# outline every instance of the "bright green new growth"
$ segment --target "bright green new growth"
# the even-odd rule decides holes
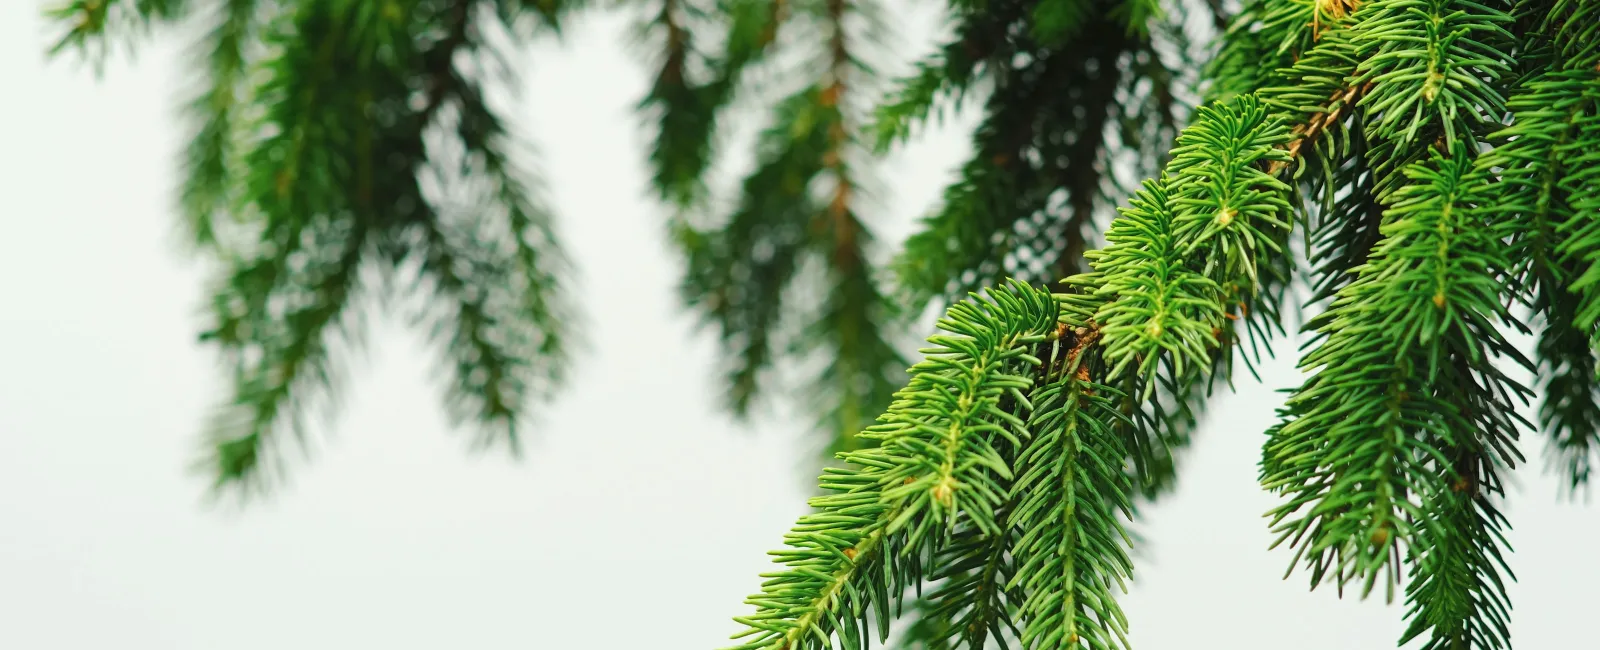
[[[1057,335],[1057,307],[1050,294],[1015,283],[968,303],[955,304],[938,324],[947,334],[930,337],[926,360],[914,367],[911,381],[877,423],[861,434],[878,442],[878,447],[842,454],[851,468],[827,468],[820,481],[825,494],[811,500],[818,511],[801,519],[785,540],[790,548],[773,553],[785,569],[768,575],[762,591],[746,600],[759,608],[755,614],[736,619],[749,628],[737,635],[742,648],[827,648],[835,635],[846,648],[864,647],[873,629],[867,613],[873,611],[880,637],[888,635],[888,616],[903,591],[918,579],[917,560],[960,528],[970,528],[989,536],[1000,534],[1012,474],[1005,457],[1023,442],[1017,435],[1028,426],[1014,411],[1029,410],[1042,360],[1033,354],[1042,343]]]
[[[912,368],[910,385],[867,435],[881,447],[840,456],[850,466],[824,473],[821,486],[831,494],[812,500],[819,511],[802,519],[788,538],[791,549],[775,553],[787,571],[769,575],[764,592],[749,599],[759,612],[736,620],[749,627],[739,648],[858,647],[867,642],[867,618],[874,618],[881,637],[906,590],[932,575],[944,580],[923,602],[924,617],[947,617],[961,625],[923,625],[917,633],[974,648],[1011,634],[1029,648],[1125,648],[1126,620],[1115,601],[1133,571],[1123,522],[1132,517],[1135,491],[1131,438],[1150,435],[1120,409],[1131,401],[1101,378],[1128,377],[1136,387],[1155,385],[1159,359],[1169,359],[1173,382],[1192,379],[1180,361],[1189,356],[1206,364],[1221,343],[1225,295],[1254,293],[1257,250],[1276,255],[1288,187],[1260,170],[1286,158],[1280,146],[1290,139],[1251,96],[1205,110],[1184,135],[1161,183],[1150,183],[1108,235],[1114,246],[1093,259],[1094,272],[1068,281],[1073,287],[1117,277],[1130,291],[1050,295],[1016,281],[973,302],[953,305],[940,327],[961,337],[935,336],[927,360]],[[1005,375],[991,369],[1006,360],[1014,366]]]
[[[1012,516],[1018,531],[1011,551],[1020,563],[1008,585],[1026,594],[1018,610],[1024,623],[1019,642],[1030,648],[1127,648],[1127,621],[1115,599],[1125,589],[1133,568],[1128,549],[1133,544],[1122,523],[1132,515],[1133,484],[1123,467],[1126,449],[1113,424],[1118,421],[1114,390],[1085,378],[1090,363],[1082,354],[1095,341],[1085,329],[1070,341],[1052,341],[1051,374],[1038,394],[1028,429],[1033,437],[1016,458],[1021,475],[1012,490],[1018,505]]]
[[[1288,159],[1279,148],[1291,138],[1284,127],[1268,120],[1265,109],[1251,96],[1228,104],[1202,108],[1196,123],[1184,131],[1160,183],[1147,183],[1107,232],[1108,247],[1088,255],[1097,276],[1095,294],[1108,301],[1095,317],[1103,326],[1107,359],[1116,364],[1110,374],[1120,377],[1124,368],[1137,359],[1142,375],[1149,376],[1164,352],[1170,353],[1176,375],[1185,376],[1184,363],[1207,367],[1226,317],[1234,305],[1252,296],[1260,283],[1256,260],[1258,254],[1279,255],[1288,230],[1286,185],[1264,171],[1267,163]]]

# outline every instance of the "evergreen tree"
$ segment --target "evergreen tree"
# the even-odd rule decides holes
[[[1233,16],[1217,3],[1144,0],[951,1],[952,37],[877,102],[864,51],[877,42],[878,8],[863,0],[654,0],[645,30],[661,54],[656,82],[642,104],[657,137],[649,157],[688,265],[683,294],[724,339],[732,408],[746,411],[779,359],[823,358],[812,393],[841,464],[824,470],[812,511],[798,522],[739,624],[739,649],[863,648],[902,615],[907,648],[1125,649],[1129,619],[1117,598],[1135,571],[1128,522],[1169,484],[1203,398],[1297,322],[1309,336],[1304,382],[1289,395],[1262,451],[1260,483],[1282,500],[1268,519],[1312,585],[1404,598],[1409,626],[1400,642],[1437,650],[1509,648],[1504,476],[1520,461],[1523,433],[1546,436],[1550,469],[1583,490],[1595,455],[1600,262],[1600,2],[1584,0],[1245,0]],[[557,245],[482,91],[502,42],[557,28],[569,5],[480,0],[208,2],[214,17],[184,197],[194,241],[230,269],[217,294],[213,340],[238,360],[238,397],[216,428],[219,477],[261,478],[275,438],[331,393],[331,345],[353,334],[345,308],[362,287],[356,269],[418,264],[456,377],[452,404],[512,440],[523,403],[559,381],[568,318]],[[984,97],[971,161],[879,279],[860,205],[871,157],[972,93]],[[762,68],[788,79],[729,215],[715,214],[704,177],[717,153],[719,122]],[[112,26],[168,22],[202,9],[183,2],[78,0],[65,9],[63,47],[106,48]],[[920,360],[898,379],[895,331],[921,308],[946,309]],[[1518,333],[1537,334],[1531,351],[1511,344]],[[477,212],[452,210],[452,190]],[[1537,398],[1534,423],[1517,410]]]

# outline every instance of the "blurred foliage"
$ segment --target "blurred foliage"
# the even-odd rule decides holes
[[[424,297],[421,310],[406,314],[438,345],[447,407],[454,420],[478,424],[478,444],[517,448],[530,402],[548,398],[567,373],[575,316],[564,284],[569,267],[523,150],[488,92],[512,79],[503,43],[559,29],[569,4],[424,0],[265,2],[234,0],[211,2],[79,0],[51,12],[65,29],[57,47],[103,58],[108,45],[134,28],[190,19],[210,25],[190,63],[199,82],[185,113],[193,134],[183,157],[182,212],[188,238],[196,252],[217,263],[202,340],[216,346],[231,369],[232,395],[210,419],[202,465],[219,487],[240,495],[255,494],[282,476],[286,445],[303,444],[310,419],[336,405],[342,364],[364,335],[360,304],[367,294],[391,299],[398,290]]]
[[[747,417],[785,375],[802,378],[792,405],[814,415],[828,454],[872,444],[858,436],[906,377],[903,332],[927,309],[1005,275],[1046,282],[1082,269],[1082,255],[1129,179],[1150,171],[1182,120],[1197,72],[1195,49],[1180,24],[1196,7],[1095,1],[948,5],[948,37],[903,80],[886,80],[877,70],[893,43],[884,8],[864,0],[653,0],[622,5],[638,15],[636,47],[652,57],[653,81],[638,107],[650,133],[651,186],[669,211],[666,230],[684,256],[683,300],[719,338],[729,410]],[[578,314],[565,286],[570,270],[526,153],[493,96],[515,83],[517,46],[559,32],[579,3],[556,0],[314,0],[260,3],[253,0],[73,0],[48,11],[61,31],[53,52],[74,52],[99,65],[115,46],[132,47],[159,30],[193,24],[207,27],[189,62],[195,80],[185,115],[193,139],[183,155],[182,222],[197,254],[219,264],[204,341],[217,347],[232,368],[234,393],[208,425],[205,467],[220,488],[251,494],[283,476],[286,445],[303,447],[310,420],[336,406],[343,359],[361,343],[363,300],[424,306],[411,316],[440,346],[452,416],[477,425],[480,443],[516,447],[533,403],[549,399],[567,372]],[[871,168],[882,152],[972,95],[985,95],[972,155],[940,206],[890,263],[873,234],[871,215],[882,208]],[[725,198],[708,179],[727,139],[730,110],[752,104],[768,116],[755,144],[754,166]],[[1203,395],[1173,395],[1140,414],[1192,423]],[[1171,481],[1169,468],[1143,472],[1153,494]],[[1184,433],[1153,445],[1180,446]]]

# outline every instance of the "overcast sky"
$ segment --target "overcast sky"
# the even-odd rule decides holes
[[[146,47],[131,67],[121,60],[97,83],[87,71],[43,60],[44,32],[33,1],[7,0],[0,8],[0,649],[257,650],[624,648],[703,650],[721,646],[783,532],[803,509],[804,416],[786,417],[781,409],[744,427],[719,413],[710,344],[674,304],[677,265],[662,241],[663,212],[644,197],[643,139],[630,109],[646,88],[646,70],[619,44],[627,23],[613,16],[580,21],[565,46],[538,47],[519,120],[538,141],[565,238],[582,269],[582,296],[592,342],[569,389],[545,415],[523,462],[465,453],[465,436],[448,432],[430,376],[431,353],[397,323],[378,320],[367,359],[353,374],[345,410],[285,491],[242,514],[202,508],[202,481],[186,473],[201,416],[223,389],[213,356],[195,343],[202,272],[173,246],[174,153],[181,143],[172,108],[180,77],[176,46]],[[1263,376],[1220,402],[1185,465],[1180,494],[1148,512],[1148,553],[1125,605],[1138,649],[1321,650],[1394,647],[1403,607],[1336,600],[1332,591],[1308,593],[1301,574],[1282,582],[1287,553],[1268,553],[1263,513],[1274,503],[1255,486],[1255,463],[1281,389],[1295,384],[1291,348]],[[1556,501],[1556,483],[1542,476],[1536,440],[1508,510],[1515,524],[1514,638],[1521,649],[1564,648],[1589,637],[1600,570],[1600,512]],[[965,150],[963,133],[939,132],[886,163],[887,199],[877,226],[894,243],[933,202]],[[908,20],[905,52],[921,52],[931,22]]]

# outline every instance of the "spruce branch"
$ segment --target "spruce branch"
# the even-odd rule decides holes
[[[237,260],[213,298],[215,325],[201,337],[219,345],[227,362],[234,366],[232,395],[207,424],[204,456],[196,467],[214,480],[214,490],[235,490],[240,497],[258,496],[284,473],[282,431],[292,432],[296,442],[304,444],[307,417],[334,404],[339,368],[331,354],[335,346],[356,344],[359,334],[348,327],[347,307],[362,291],[359,273],[367,242],[366,230],[353,230],[325,220],[308,228],[316,247],[292,250],[309,262],[307,271],[286,278],[279,260]],[[274,311],[269,301],[294,306]]]
[[[1128,648],[1126,619],[1116,601],[1117,592],[1125,590],[1133,568],[1128,552],[1132,542],[1121,521],[1132,517],[1132,482],[1122,466],[1127,453],[1112,426],[1117,420],[1114,391],[1091,380],[1090,360],[1084,354],[1092,349],[1100,333],[1090,324],[1076,328],[1072,336],[1054,341],[1047,369],[1049,377],[1034,394],[1029,428],[1034,436],[1018,460],[1019,476],[1012,494],[1021,501],[1015,515],[1020,530],[1015,552],[1021,563],[1011,583],[1024,589],[1022,645],[1041,650],[1080,648],[1087,650]]]
[[[1473,488],[1453,489],[1434,496],[1421,514],[1432,524],[1419,528],[1415,556],[1407,559],[1411,569],[1407,593],[1409,625],[1398,643],[1403,645],[1417,638],[1425,638],[1422,650],[1500,650],[1509,647],[1510,604],[1505,595],[1505,577],[1511,577],[1501,550],[1507,548],[1502,531],[1508,524],[1488,496]]]
[[[1463,152],[1447,159],[1436,152],[1428,165],[1413,165],[1404,172],[1411,183],[1398,190],[1384,217],[1383,240],[1327,312],[1308,325],[1326,335],[1322,343],[1302,360],[1302,368],[1315,374],[1285,403],[1283,424],[1272,431],[1262,462],[1262,485],[1285,496],[1285,503],[1269,513],[1280,543],[1288,541],[1311,572],[1313,587],[1326,579],[1341,585],[1359,580],[1365,596],[1381,577],[1390,590],[1397,584],[1401,547],[1415,548],[1425,514],[1418,502],[1449,488],[1448,479],[1429,464],[1448,446],[1465,444],[1461,437],[1478,430],[1479,443],[1506,464],[1518,460],[1507,444],[1516,433],[1504,421],[1485,422],[1487,406],[1501,415],[1510,409],[1506,398],[1524,391],[1486,363],[1496,356],[1527,363],[1498,333],[1497,325],[1514,321],[1496,296],[1492,278],[1510,266],[1480,226],[1476,185],[1481,181]],[[1433,390],[1440,365],[1457,356],[1485,374],[1475,381],[1477,398]],[[1461,399],[1483,399],[1487,405],[1463,403]]]
[[[1592,148],[1581,127],[1600,103],[1600,83],[1590,71],[1561,70],[1538,74],[1521,82],[1507,103],[1515,118],[1511,126],[1490,135],[1497,146],[1479,159],[1480,166],[1501,171],[1493,203],[1502,223],[1512,230],[1508,236],[1517,265],[1511,273],[1522,297],[1544,321],[1535,352],[1542,398],[1538,419],[1549,441],[1549,467],[1560,472],[1572,490],[1585,486],[1598,446],[1595,438],[1600,422],[1600,383],[1589,329],[1579,326],[1578,316],[1585,304],[1592,304],[1592,292],[1572,288],[1586,264],[1582,247],[1588,219],[1574,203],[1597,193],[1585,190]]]
[[[181,196],[188,239],[201,248],[218,245],[218,220],[229,213],[234,195],[230,194],[229,179],[237,164],[236,153],[239,139],[240,109],[250,98],[240,96],[249,91],[244,79],[250,59],[245,50],[258,28],[256,0],[229,0],[216,8],[213,27],[198,49],[205,51],[200,72],[201,89],[188,105],[194,135],[184,153],[184,175]]]
[[[704,179],[716,155],[718,123],[742,90],[745,71],[769,57],[782,25],[792,17],[788,0],[735,0],[704,7],[694,0],[659,0],[659,7],[643,27],[644,35],[659,42],[658,69],[652,87],[637,107],[653,123],[654,139],[649,150],[653,190],[670,206],[679,211],[701,208],[708,197]],[[725,26],[721,51],[713,55],[696,48],[695,31],[707,24]]]
[[[1547,467],[1558,474],[1572,493],[1587,488],[1600,454],[1600,377],[1600,365],[1596,361],[1591,335],[1576,327],[1573,307],[1569,296],[1557,285],[1542,292],[1533,307],[1544,315],[1545,323],[1535,348],[1541,398],[1538,413],[1539,424],[1549,441],[1546,448]]]
[[[444,400],[454,419],[478,424],[481,444],[505,442],[514,450],[531,401],[549,395],[564,378],[573,319],[563,289],[568,267],[547,211],[513,150],[515,142],[482,88],[500,52],[486,43],[494,30],[510,33],[529,20],[554,26],[564,4],[439,0],[401,6],[358,3],[263,3],[229,0],[202,7],[150,2],[119,3],[170,22],[194,13],[214,22],[200,44],[201,83],[187,109],[196,136],[185,153],[182,204],[188,238],[199,253],[220,264],[203,341],[217,346],[232,375],[231,393],[208,423],[200,465],[219,495],[256,496],[284,478],[286,451],[306,447],[311,416],[332,413],[338,397],[339,360],[362,340],[359,304],[369,293],[387,299],[388,280],[402,269],[419,269],[416,282],[431,298],[419,318],[428,326],[449,371]],[[372,270],[386,279],[382,287],[367,287],[362,276]]]
[[[259,253],[237,256],[214,297],[214,325],[201,339],[217,342],[235,369],[234,395],[209,427],[205,465],[219,489],[237,483],[247,494],[264,488],[274,468],[261,462],[282,444],[276,440],[283,428],[304,439],[304,418],[319,396],[328,401],[335,397],[329,355],[335,327],[359,287],[359,273],[370,230],[364,223],[340,224],[334,217],[347,200],[343,189],[308,176],[331,166],[324,156],[333,151],[356,149],[356,143],[334,130],[322,128],[314,111],[318,105],[338,106],[338,94],[352,89],[340,87],[332,73],[338,38],[325,35],[314,48],[306,41],[285,38],[292,33],[328,35],[337,17],[328,12],[306,9],[280,17],[274,26],[285,50],[260,94],[279,99],[264,119],[277,130],[246,155],[251,172],[243,189],[261,215]]]
[[[1501,471],[1512,467],[1509,455],[1521,460],[1509,443],[1515,442],[1518,428],[1527,424],[1514,415],[1514,407],[1482,380],[1491,377],[1459,355],[1444,367],[1435,391],[1443,398],[1455,403],[1472,428],[1440,443],[1442,458],[1428,460],[1436,473],[1449,479],[1449,490],[1422,495],[1423,517],[1417,530],[1417,538],[1406,559],[1409,569],[1407,592],[1409,626],[1401,640],[1402,644],[1426,634],[1424,648],[1442,650],[1449,648],[1501,649],[1509,647],[1509,605],[1505,581],[1515,579],[1502,554],[1510,550],[1502,532],[1510,526],[1497,507],[1505,496]]]
[[[1376,198],[1376,175],[1365,157],[1368,147],[1362,126],[1357,123],[1343,130],[1350,144],[1346,151],[1320,157],[1328,160],[1327,178],[1322,185],[1322,204],[1313,223],[1307,261],[1312,266],[1307,283],[1311,291],[1307,304],[1327,304],[1355,277],[1352,270],[1364,264],[1381,237],[1383,206]]]
[[[170,24],[183,18],[190,9],[188,0],[65,0],[45,10],[45,19],[62,25],[61,32],[47,52],[52,56],[75,49],[99,74],[116,40],[126,39],[124,46],[132,47],[134,37],[143,35],[156,25]]]
[[[1138,363],[1139,373],[1148,378],[1166,351],[1179,363],[1205,364],[1213,332],[1222,325],[1224,313],[1217,284],[1179,261],[1171,230],[1173,220],[1166,191],[1159,183],[1147,182],[1145,189],[1134,196],[1107,233],[1108,247],[1090,254],[1091,261],[1103,275],[1095,277],[1095,290],[1108,298],[1094,318],[1102,323],[1107,360],[1117,365],[1111,373],[1114,377],[1130,364]]]
[[[1212,82],[1206,93],[1206,103],[1229,99],[1276,85],[1281,79],[1282,71],[1297,64],[1303,55],[1313,49],[1331,29],[1345,21],[1359,3],[1352,0],[1301,1],[1287,0],[1246,0],[1223,32],[1220,49],[1207,67],[1207,78]]]
[[[1470,0],[1375,0],[1358,11],[1354,43],[1360,48],[1359,80],[1375,84],[1360,100],[1371,139],[1386,141],[1396,147],[1392,170],[1398,172],[1415,142],[1426,143],[1440,137],[1447,147],[1474,151],[1480,137],[1503,121],[1506,111],[1503,80],[1510,73],[1510,57],[1506,50],[1514,39],[1506,27],[1514,20],[1506,11]]]
[[[1600,71],[1600,5],[1588,0],[1557,0],[1547,3],[1520,2],[1539,19],[1539,31],[1548,38],[1559,59],[1559,67],[1568,70],[1588,69]]]
[[[997,514],[998,534],[986,534],[977,527],[964,527],[954,532],[945,546],[934,551],[927,566],[927,581],[931,585],[910,610],[914,619],[908,626],[898,647],[903,649],[932,648],[984,650],[991,641],[1003,647],[1007,647],[1007,640],[1021,637],[1016,625],[1021,599],[1019,590],[1008,587],[1008,581],[1017,573],[1013,547],[1017,532],[1011,518],[1017,499],[1011,481],[1002,481],[1010,497]],[[1017,457],[1014,449],[1001,453],[1009,459]]]
[[[1107,136],[1124,104],[1159,103],[1167,70],[1156,56],[1137,67],[1130,62],[1150,46],[1147,36],[1127,34],[1125,18],[1115,17],[1111,3],[1080,3],[1070,29],[1100,35],[1095,38],[1069,38],[1051,46],[1017,33],[1032,28],[1026,14],[1012,18],[1010,4],[970,15],[959,14],[958,32],[966,44],[990,54],[980,69],[969,66],[959,79],[993,83],[982,120],[973,137],[973,155],[961,168],[959,179],[946,188],[939,208],[925,219],[892,263],[904,300],[914,311],[940,300],[948,301],[1006,276],[1037,283],[1058,280],[1062,270],[1077,271],[1098,211],[1107,207],[1103,187],[1110,184],[1112,142]],[[914,112],[903,103],[906,97],[926,95],[921,81],[909,80],[880,112],[880,124],[903,124]],[[1123,148],[1138,149],[1143,132],[1124,129]],[[1148,132],[1154,140],[1166,135],[1157,127]],[[1118,101],[1123,93],[1138,93],[1128,102]],[[1153,78],[1150,90],[1139,89],[1142,81]],[[1156,108],[1158,126],[1165,112]],[[1136,166],[1154,166],[1142,159]]]
[[[1225,207],[1235,206],[1225,223],[1259,221],[1258,229],[1277,228],[1271,216],[1288,208],[1275,194],[1288,188],[1262,171],[1267,163],[1287,156],[1288,129],[1269,120],[1252,97],[1203,112],[1200,121],[1188,130],[1162,184],[1150,184],[1141,198],[1149,231],[1136,226],[1140,217],[1124,215],[1112,228],[1127,234],[1122,254],[1097,260],[1097,272],[1069,280],[1069,286],[1093,289],[1049,297],[1049,317],[1024,334],[996,317],[1034,315],[1028,295],[1043,295],[1015,281],[986,300],[954,305],[940,327],[965,337],[934,336],[929,358],[912,369],[912,381],[879,424],[864,434],[883,442],[880,448],[843,455],[854,466],[824,475],[824,487],[861,495],[853,504],[874,504],[872,519],[831,517],[828,510],[803,520],[791,537],[790,573],[770,574],[766,592],[749,600],[762,609],[756,617],[740,618],[757,640],[740,647],[832,647],[835,635],[846,648],[866,641],[865,624],[848,619],[878,611],[880,634],[891,603],[870,593],[896,594],[928,577],[916,566],[862,551],[883,544],[903,549],[901,558],[951,559],[949,531],[971,529],[1001,545],[1016,525],[1014,552],[1020,563],[1006,587],[1021,589],[1022,642],[1030,647],[1126,647],[1125,622],[1109,590],[1130,576],[1129,541],[1119,522],[1131,514],[1132,485],[1116,390],[1090,377],[1126,375],[1105,356],[1114,324],[1098,325],[1100,314],[1115,314],[1099,273],[1116,274],[1126,282],[1158,281],[1167,275],[1136,254],[1135,241],[1174,240],[1157,259],[1193,276],[1201,289],[1218,286],[1206,272],[1245,284],[1255,281],[1242,264],[1254,263],[1255,237],[1230,238],[1213,229],[1190,227],[1187,241],[1172,237],[1177,213],[1214,222]],[[990,375],[993,362],[1012,357],[1031,367],[1044,366],[1048,381],[1036,382],[1024,375]],[[829,532],[852,552],[848,554],[799,535],[824,521],[837,521],[850,532]],[[1209,295],[1182,296],[1184,304],[1207,304],[1217,323],[1226,311],[1216,290]],[[1046,340],[1052,345],[1048,365],[1027,352]],[[1207,325],[1198,355],[1216,347],[1216,333]],[[926,627],[948,631],[955,606]],[[1161,194],[1165,183],[1180,188],[1184,201]],[[1024,448],[1017,458],[1007,458],[1003,446]],[[813,502],[826,510],[832,494]],[[853,583],[860,575],[873,579],[873,585]],[[1173,381],[1187,381],[1190,373],[1176,373]],[[1091,372],[1090,354],[1103,366]],[[1000,406],[1007,396],[1016,414]],[[883,472],[878,482],[862,476]],[[882,457],[903,450],[905,458]],[[940,592],[947,600],[960,592]]]
[[[758,612],[735,619],[747,628],[733,637],[746,640],[737,648],[824,648],[865,646],[872,627],[865,616],[873,611],[880,636],[887,636],[889,614],[906,588],[919,579],[915,560],[943,546],[949,531],[968,525],[988,535],[998,534],[1006,493],[999,483],[1013,475],[998,447],[1021,444],[1012,429],[1024,425],[1019,417],[1000,408],[1003,399],[1026,405],[1034,371],[1042,362],[1030,352],[1057,331],[1057,306],[1049,294],[1016,282],[951,307],[939,324],[945,334],[930,337],[925,360],[912,368],[911,379],[878,423],[861,434],[879,442],[878,447],[842,454],[849,467],[826,469],[820,483],[826,494],[811,500],[817,512],[803,517],[786,539],[789,549],[773,553],[785,569],[767,575],[762,592],[747,599]]]
[[[700,177],[709,165],[712,131],[712,111],[707,90],[695,84],[689,69],[693,46],[692,36],[684,24],[685,14],[690,11],[687,0],[661,0],[657,14],[651,18],[650,27],[660,31],[661,47],[659,69],[649,92],[639,105],[641,112],[658,112],[657,136],[650,153],[653,174],[652,183],[658,193],[672,204],[685,205],[694,203],[701,192]]]
[[[1026,8],[1024,3],[1004,2],[977,11],[955,7],[957,26],[953,38],[915,64],[915,72],[897,81],[895,88],[876,109],[869,132],[874,134],[876,150],[883,151],[909,138],[913,130],[934,116],[942,117],[949,104],[963,99],[975,82],[986,77],[995,67],[1003,65],[1005,55],[1016,47],[1005,35],[1006,26],[1021,18]]]
[[[1509,648],[1504,478],[1523,460],[1521,407],[1537,392],[1549,463],[1574,491],[1586,483],[1600,445],[1600,356],[1600,5],[1588,0],[1249,0],[1229,19],[1219,3],[1140,0],[950,1],[953,32],[882,104],[863,135],[859,103],[874,75],[858,56],[876,34],[874,5],[862,0],[652,0],[645,26],[660,64],[640,110],[652,121],[651,176],[690,264],[682,291],[721,336],[735,413],[769,390],[767,370],[786,361],[816,362],[808,393],[845,466],[825,470],[815,512],[800,520],[741,622],[740,649],[865,647],[915,597],[911,647],[1127,650],[1127,621],[1116,598],[1133,572],[1125,521],[1168,486],[1206,397],[1283,330],[1299,280],[1309,287],[1307,377],[1287,402],[1262,451],[1261,484],[1282,498],[1268,518],[1313,585],[1404,588],[1408,626],[1401,641],[1439,650]],[[194,61],[202,75],[186,109],[195,137],[184,155],[183,224],[195,250],[219,263],[205,340],[219,348],[232,373],[232,394],[211,420],[203,464],[220,489],[252,495],[283,475],[287,449],[307,447],[308,419],[336,404],[343,356],[360,344],[363,297],[384,297],[396,272],[414,269],[427,304],[416,315],[439,348],[450,415],[479,424],[480,443],[517,445],[527,405],[562,382],[573,323],[565,305],[566,264],[549,214],[484,91],[494,29],[524,37],[528,25],[554,28],[575,3],[557,0],[257,3],[250,0],[67,0],[56,12],[56,52],[75,50],[97,65],[110,47],[193,15],[211,22]],[[868,143],[882,151],[976,94],[984,95],[971,159],[893,264],[904,306],[879,285],[866,215]],[[776,59],[779,28],[817,56],[775,110],[732,211],[722,223],[690,223],[691,212],[711,205],[703,180],[716,155],[719,123],[752,69]],[[934,301],[954,304],[905,382],[889,328]],[[1187,109],[1197,49],[1182,29],[1193,17],[1226,26],[1197,112]],[[1540,334],[1530,359],[1508,341],[1525,306]],[[1536,391],[1511,376],[1533,371]]]
[[[1197,121],[1183,132],[1161,182],[1149,182],[1107,233],[1108,247],[1090,255],[1095,271],[1095,292],[1107,300],[1094,320],[1105,325],[1105,358],[1113,364],[1112,377],[1136,363],[1140,376],[1151,377],[1163,355],[1170,355],[1176,375],[1185,375],[1185,363],[1196,369],[1207,367],[1228,311],[1238,297],[1253,294],[1259,282],[1255,256],[1282,253],[1274,241],[1288,226],[1287,186],[1260,168],[1290,155],[1281,148],[1289,139],[1288,130],[1269,118],[1254,96],[1244,96],[1227,103],[1202,108]]]
[[[1600,228],[1590,216],[1600,208],[1600,170],[1594,165],[1599,155],[1593,145],[1600,141],[1600,72],[1583,71],[1551,79],[1566,100],[1556,107],[1566,109],[1568,126],[1572,131],[1571,140],[1558,145],[1553,152],[1562,165],[1559,188],[1571,204],[1572,214],[1559,227],[1561,239],[1555,251],[1576,271],[1566,288],[1578,297],[1576,323],[1590,332],[1600,319],[1600,253]]]
[[[873,414],[890,402],[901,375],[897,371],[906,363],[879,329],[898,320],[889,300],[880,292],[865,253],[871,236],[856,215],[858,181],[849,163],[853,153],[859,150],[852,136],[856,126],[847,110],[852,73],[857,67],[852,55],[848,24],[853,7],[847,0],[827,0],[825,11],[829,31],[826,80],[818,99],[822,110],[829,113],[822,157],[823,172],[831,181],[830,195],[811,230],[828,233],[827,271],[832,288],[821,318],[815,322],[807,348],[825,348],[832,364],[815,385],[814,393],[824,397],[832,408],[823,426],[832,432],[832,453],[862,444],[854,434],[869,424]]]
[[[736,208],[724,223],[701,229],[685,227],[680,233],[689,257],[689,273],[681,287],[685,301],[703,314],[725,343],[729,405],[736,416],[745,416],[769,384],[768,371],[781,360],[820,359],[821,367],[810,379],[807,404],[821,414],[819,427],[827,433],[830,452],[853,449],[868,442],[854,435],[888,404],[903,379],[904,360],[895,347],[888,329],[900,321],[897,306],[880,290],[871,259],[872,234],[861,219],[863,149],[856,140],[857,116],[851,102],[853,89],[870,84],[870,71],[857,59],[856,25],[872,8],[843,0],[805,7],[815,14],[802,24],[820,30],[821,49],[813,82],[776,105],[772,125],[759,138],[757,167],[744,180]],[[797,287],[819,295],[814,305],[795,295]]]

